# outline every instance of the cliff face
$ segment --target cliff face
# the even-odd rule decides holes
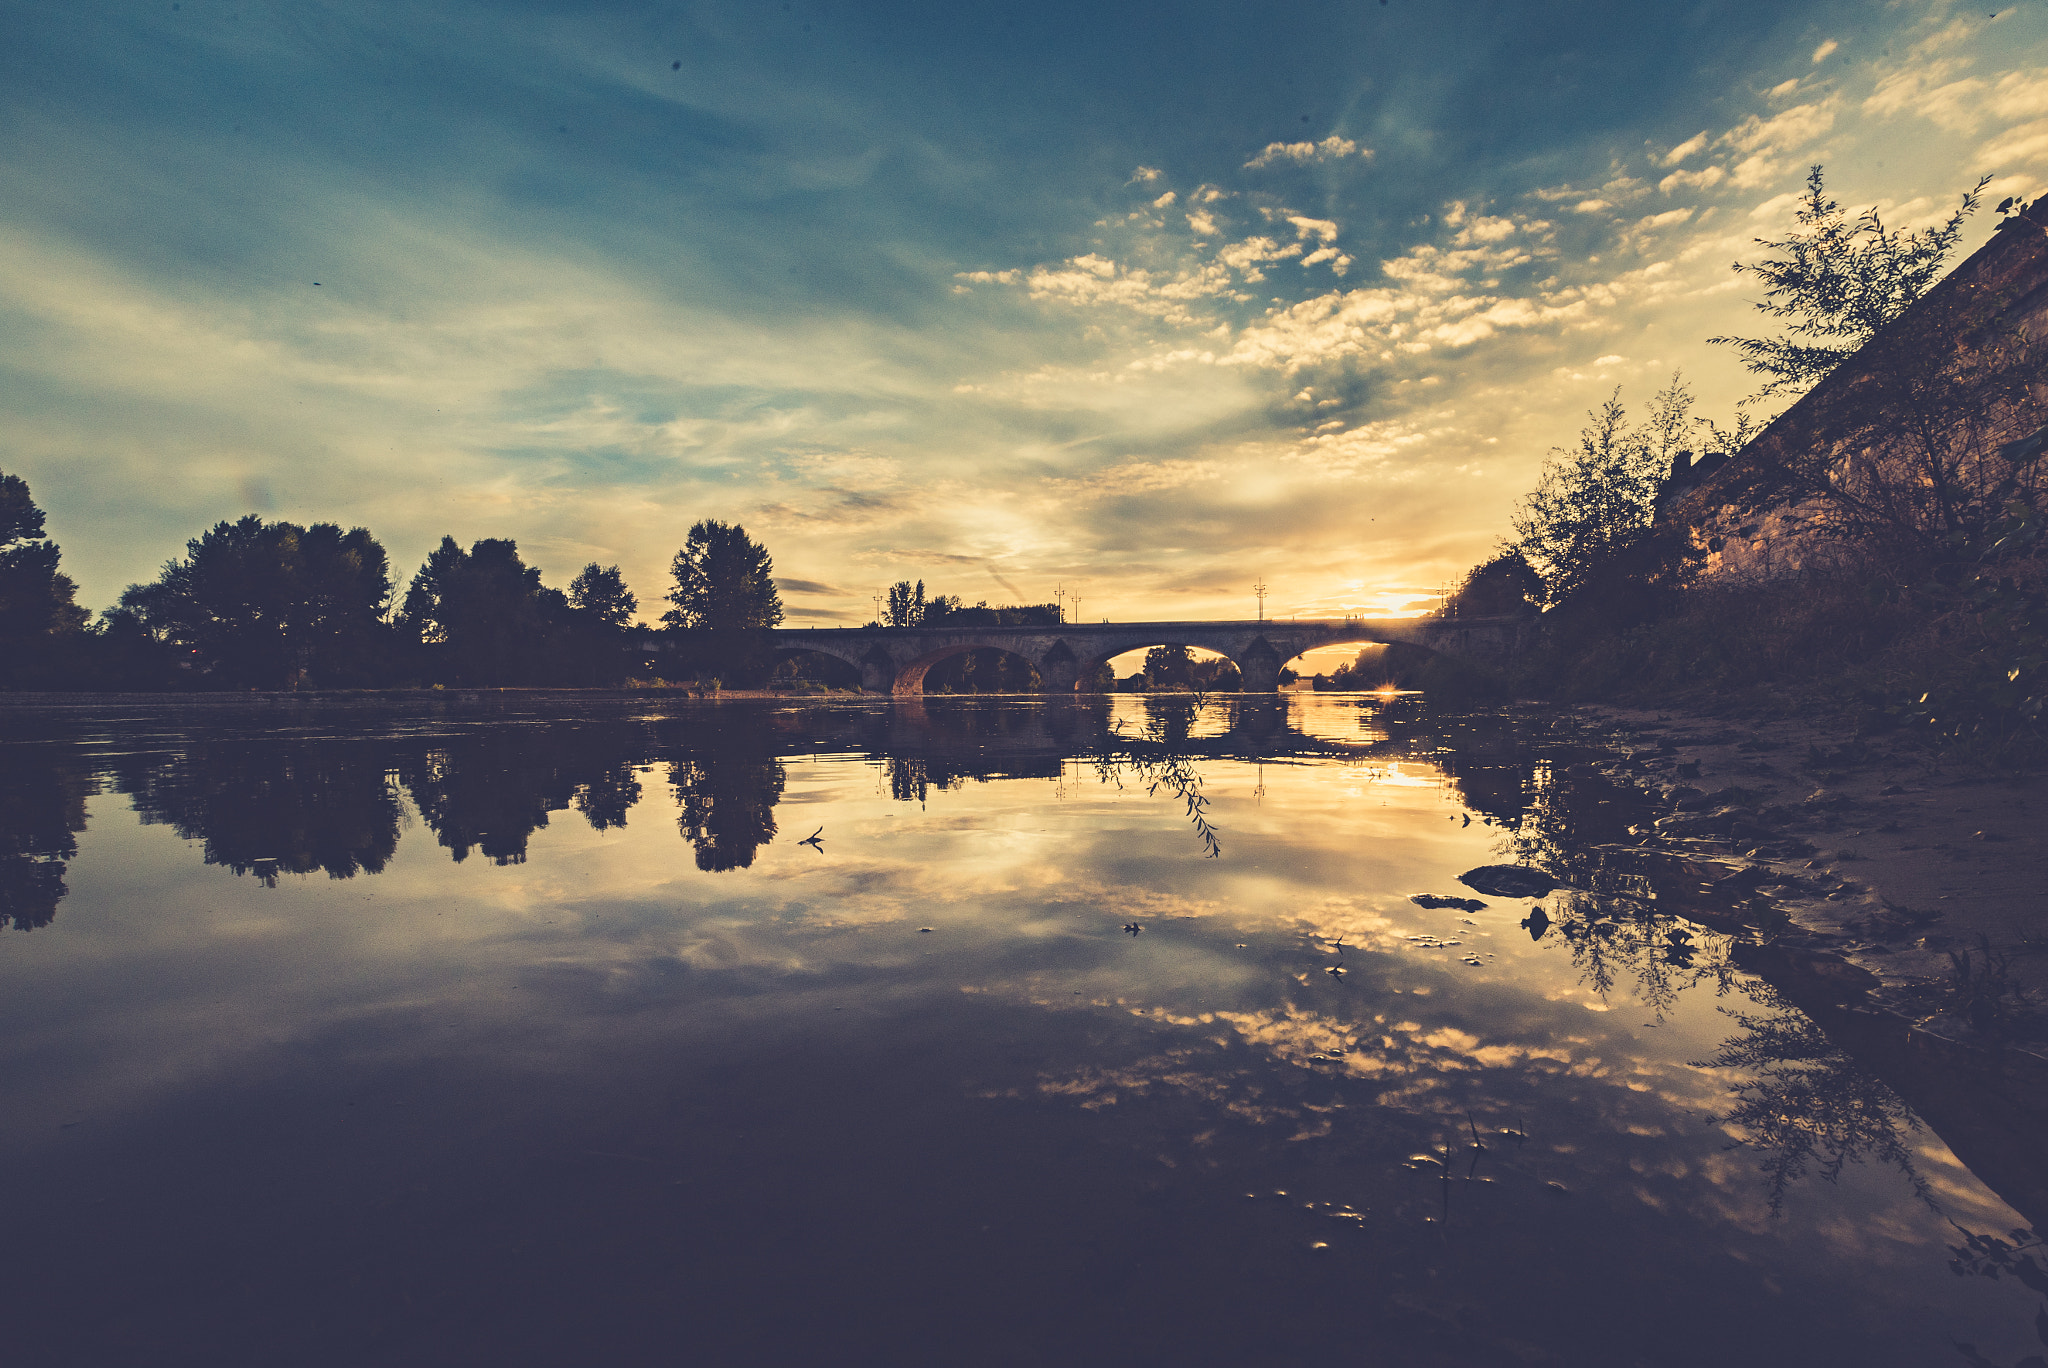
[[[1778,578],[1826,565],[1843,550],[1841,505],[1812,495],[1811,475],[1821,473],[1846,487],[1891,488],[1894,501],[1924,493],[1925,480],[1871,428],[1870,415],[1900,390],[1900,370],[1924,365],[1926,376],[1977,346],[1997,345],[2016,331],[2037,339],[2048,329],[2048,200],[2015,217],[1870,344],[1792,405],[1734,457],[1677,474],[1660,503],[1660,521],[1687,529],[1705,558],[1702,576],[1705,580],[1748,581]],[[2038,426],[2044,394],[2035,393],[2033,405],[1950,423],[1952,440],[1982,445],[1971,478],[1981,478],[2002,459],[1997,448],[2025,437]],[[1806,471],[1809,479],[1787,478],[1790,471]]]

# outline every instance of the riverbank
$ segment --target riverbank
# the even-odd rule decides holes
[[[1815,721],[1780,717],[1742,719],[1607,705],[1579,705],[1571,713],[1587,737],[1615,753],[1612,761],[1595,766],[1609,779],[1636,789],[1655,816],[1633,831],[1642,847],[1697,858],[1752,887],[1787,919],[1780,941],[1830,953],[1869,978],[1861,984],[1868,1003],[1910,1022],[1913,1029],[1978,1049],[2014,1049],[2039,1056],[2048,1079],[2048,776],[1998,776],[1950,762],[1908,737],[1849,741]]]

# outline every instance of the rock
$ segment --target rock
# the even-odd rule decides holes
[[[1416,895],[1411,897],[1411,903],[1429,910],[1450,909],[1472,912],[1484,910],[1487,906],[1485,902],[1475,899],[1433,895]]]
[[[1724,812],[1696,813],[1688,812],[1658,819],[1653,826],[1660,835],[1679,837],[1698,837],[1723,835],[1730,832],[1734,819],[1730,813]]]
[[[1544,871],[1531,867],[1508,865],[1479,866],[1459,876],[1459,881],[1481,893],[1499,897],[1516,898],[1545,896],[1557,886],[1557,880]]]

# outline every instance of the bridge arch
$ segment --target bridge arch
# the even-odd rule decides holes
[[[834,688],[859,688],[862,682],[862,668],[858,657],[849,658],[851,653],[828,649],[809,643],[777,644],[773,650],[774,662],[770,669],[769,684],[771,688],[780,687],[779,682],[791,678],[791,666],[795,666],[795,678],[810,679]]]
[[[1364,633],[1354,636],[1339,635],[1334,639],[1320,640],[1278,661],[1275,666],[1275,679],[1281,669],[1295,668],[1299,672],[1298,662],[1317,652],[1339,649],[1347,652],[1346,666],[1355,661],[1365,648],[1380,647],[1391,665],[1396,668],[1407,667],[1438,653],[1433,647],[1418,643],[1391,639],[1388,633]]]
[[[1074,690],[1082,690],[1093,677],[1117,658],[1151,652],[1156,649],[1180,649],[1218,658],[1229,664],[1242,680],[1243,667],[1231,652],[1216,644],[1190,639],[1183,640],[1168,634],[1157,640],[1120,642],[1112,649],[1087,652],[1076,658]],[[1111,670],[1113,690],[1118,681]],[[1197,660],[1197,666],[1207,662]]]
[[[1010,645],[971,640],[946,643],[898,666],[891,691],[899,696],[923,696],[933,670],[938,669],[943,676],[953,674],[946,666],[967,656],[963,664],[967,671],[974,671],[977,666],[988,670],[991,657],[1021,665],[1022,672],[1006,666],[1004,673],[1015,675],[1016,689],[994,689],[986,692],[1034,692],[1043,688],[1043,673],[1036,662]]]

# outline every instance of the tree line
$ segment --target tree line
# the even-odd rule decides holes
[[[210,527],[148,583],[132,585],[97,619],[76,602],[76,585],[58,569],[61,550],[44,533],[44,516],[21,477],[0,473],[0,687],[15,689],[277,689],[412,686],[613,686],[655,674],[744,682],[766,674],[772,661],[762,635],[784,618],[769,553],[738,525],[707,519],[694,524],[673,559],[660,630],[634,624],[640,602],[616,565],[587,564],[563,590],[545,584],[512,539],[484,538],[466,547],[445,536],[400,593],[384,548],[367,529],[244,518]]]

